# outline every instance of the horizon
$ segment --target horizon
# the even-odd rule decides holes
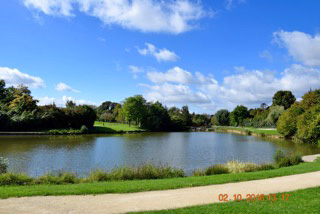
[[[148,101],[159,101],[168,107],[188,105],[191,112],[212,114],[221,109],[231,110],[238,105],[244,105],[250,108],[259,107],[261,103],[271,104],[274,93],[279,90],[290,90],[298,99],[311,89],[317,89],[320,84],[320,55],[319,12],[320,6],[315,0],[307,1],[273,1],[227,0],[213,1],[174,0],[167,4],[146,0],[123,1],[119,3],[108,0],[101,1],[99,5],[95,0],[42,1],[32,0],[4,0],[0,9],[0,24],[2,31],[0,35],[0,79],[5,79],[7,86],[23,84],[29,87],[34,97],[43,105],[55,102],[59,106],[63,106],[68,99],[81,104],[99,105],[105,101],[121,102],[127,97],[139,94],[143,95]]]

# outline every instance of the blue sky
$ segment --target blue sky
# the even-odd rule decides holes
[[[200,1],[184,0],[157,1],[151,0],[0,0],[0,78],[5,79],[8,85],[26,84],[30,87],[34,96],[39,99],[41,105],[54,102],[62,106],[66,100],[71,99],[79,103],[98,104],[107,100],[121,102],[124,98],[137,94],[142,94],[150,101],[158,100],[169,106],[175,105],[180,106],[188,104],[192,111],[212,113],[221,108],[231,109],[240,103],[254,108],[263,102],[270,103],[273,95],[277,90],[291,90],[298,98],[311,88],[320,87],[320,3],[316,0],[255,0],[204,0]]]

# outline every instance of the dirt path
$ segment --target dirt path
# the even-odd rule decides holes
[[[320,158],[320,154],[317,154],[313,155],[303,156],[302,158],[304,162],[311,162],[315,161],[319,156]]]
[[[290,191],[307,188],[320,186],[320,172],[316,172],[287,176],[268,179],[235,183],[188,188],[172,190],[158,191],[124,194],[112,194],[80,196],[55,196],[35,197],[13,198],[0,200],[0,213],[5,214],[9,213],[16,214],[42,214],[46,213],[55,214],[86,214],[91,213],[95,214],[106,213],[123,213],[131,211],[159,210],[177,208],[195,205],[201,205],[219,202],[218,198],[219,194],[227,194],[231,197],[235,194],[266,194]]]

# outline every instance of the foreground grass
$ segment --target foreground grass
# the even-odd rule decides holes
[[[320,169],[320,162],[306,163],[302,163],[298,165],[271,170],[236,174],[226,174],[207,176],[200,176],[198,177],[194,176],[183,178],[178,178],[154,180],[117,181],[86,183],[59,185],[42,185],[20,186],[4,186],[0,187],[0,198],[31,196],[62,195],[76,195],[93,194],[116,193],[123,193],[138,192],[156,190],[174,189],[187,187],[202,186],[214,184],[220,184],[234,182],[263,179],[310,172],[319,171]]]
[[[224,131],[233,130],[240,131],[248,133],[249,130],[252,134],[253,133],[261,135],[277,135],[281,136],[279,132],[276,130],[267,130],[261,129],[250,127],[228,127],[219,126],[215,127],[217,131]]]
[[[277,200],[273,202],[269,201],[266,196],[263,201],[259,200],[249,202],[245,200],[239,202],[235,202],[219,203],[209,205],[197,206],[171,210],[156,211],[146,212],[138,212],[141,213],[203,213],[267,213],[320,213],[320,187],[315,187],[317,188],[312,188],[301,190],[283,193],[277,194]],[[290,194],[287,201],[282,200],[282,194]]]
[[[98,132],[99,133],[108,133],[125,132],[129,132],[146,131],[144,130],[139,128],[133,125],[129,126],[128,124],[117,123],[101,122],[96,121],[94,124],[94,131]]]

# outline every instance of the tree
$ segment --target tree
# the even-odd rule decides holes
[[[295,96],[293,95],[291,91],[285,91],[281,90],[277,92],[276,92],[273,97],[273,101],[272,105],[274,106],[279,105],[277,106],[282,106],[286,109],[288,109],[296,100]]]
[[[216,112],[215,117],[216,121],[219,126],[229,126],[230,122],[229,114],[230,116],[230,114],[228,110],[224,109],[223,109]]]
[[[314,144],[319,144],[320,140],[320,106],[315,106],[305,112],[301,115],[297,117],[297,130],[296,137],[301,141],[305,143]]]
[[[130,127],[131,122],[135,122],[138,126],[141,126],[141,123],[144,119],[146,115],[147,106],[146,105],[146,100],[140,95],[135,95],[137,96],[130,97],[125,99],[122,110],[126,120],[129,124]]]
[[[147,113],[145,118],[142,122],[142,127],[149,130],[156,131],[163,131],[168,130],[168,127],[170,123],[170,117],[168,113],[168,110],[158,101],[154,103],[148,103],[147,106]]]
[[[301,107],[305,110],[307,110],[320,103],[320,90],[318,89],[319,90],[311,91],[310,91],[302,96]]]
[[[181,110],[182,121],[183,121],[186,126],[191,126],[192,124],[192,118],[190,113],[189,112],[188,106],[183,106]]]
[[[304,110],[301,106],[301,104],[297,102],[291,106],[291,107],[281,114],[281,115],[278,120],[277,125],[277,129],[279,132],[281,134],[287,138],[291,137],[296,134],[297,128],[297,119],[299,115],[303,114]]]
[[[71,100],[68,100],[66,103],[66,107],[69,108],[75,108],[76,107],[76,103]]]
[[[246,119],[249,115],[249,113],[247,107],[246,107],[242,105],[238,106],[231,112],[230,118],[233,124],[233,125],[237,126],[241,125],[242,127],[245,117]]]
[[[37,108],[37,104],[38,100],[34,100],[32,96],[31,97],[31,92],[27,87],[23,85],[20,85],[15,89],[14,94],[14,98],[10,103],[10,109],[16,112],[16,113],[20,113],[20,114],[25,111],[32,111]]]

